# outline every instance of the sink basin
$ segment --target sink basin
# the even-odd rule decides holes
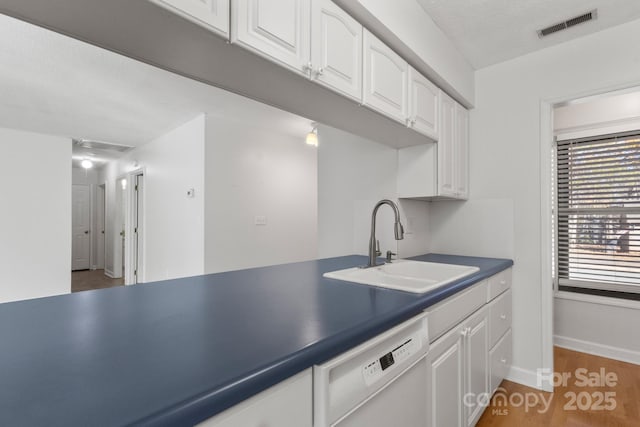
[[[368,268],[362,268],[358,267],[324,273],[324,277],[346,281],[417,293],[427,292],[472,274],[478,271],[479,267],[426,262],[400,259],[384,265]]]

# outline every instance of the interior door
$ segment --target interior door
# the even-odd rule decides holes
[[[90,234],[91,226],[91,194],[89,185],[72,185],[72,270],[82,270],[90,268],[90,252],[91,238]]]
[[[96,252],[95,263],[97,269],[105,269],[105,254],[106,250],[105,245],[105,216],[106,199],[105,186],[101,185],[97,187],[96,208],[96,236],[94,236],[96,240]]]
[[[142,279],[143,249],[143,229],[144,207],[143,203],[144,179],[144,175],[140,174],[135,176],[135,182],[134,219],[134,260],[133,283],[140,283]]]

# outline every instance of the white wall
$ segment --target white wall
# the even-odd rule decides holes
[[[318,254],[320,258],[354,254],[367,255],[368,249],[372,209],[379,200],[387,198],[397,200],[396,180],[397,164],[397,150],[328,126],[321,126],[319,130],[318,167]],[[405,228],[405,240],[395,241],[393,231],[394,214],[388,206],[383,206],[378,210],[376,235],[380,242],[380,249],[384,254],[388,249],[398,253],[400,257],[405,257],[427,253],[429,246],[428,223],[429,202],[402,200],[400,204],[402,222]]]
[[[2,265],[0,272],[0,302],[5,302],[61,294],[70,292],[71,280],[71,139],[0,128],[0,170],[2,174],[0,181],[0,192],[3,202],[0,212],[0,254]]]
[[[147,282],[204,274],[204,149],[205,119],[201,115],[164,135],[132,151],[122,158],[107,165],[103,177],[107,187],[107,245],[106,270],[113,272],[119,263],[113,258],[120,256],[116,247],[120,244],[119,228],[117,224],[116,206],[113,202],[116,198],[116,180],[121,176],[138,168],[144,169],[144,258],[143,281]],[[187,198],[187,190],[195,189],[195,197]]]
[[[317,252],[317,149],[304,143],[305,133],[289,132],[286,125],[275,125],[268,128],[256,126],[249,120],[220,119],[214,116],[206,116],[206,216],[205,271],[209,273],[315,259]],[[266,216],[267,225],[255,225],[255,216]]]
[[[638,364],[640,364],[640,329],[636,325],[640,325],[640,302],[636,301],[617,300],[612,298],[605,298],[588,295],[573,294],[562,292],[554,300],[554,343],[559,346]]]
[[[517,374],[520,381],[535,386],[535,370],[544,364],[542,335],[545,324],[542,313],[549,311],[548,302],[542,300],[543,288],[551,286],[551,277],[541,277],[543,246],[542,248],[541,183],[547,178],[541,175],[541,123],[551,118],[540,115],[545,100],[551,101],[575,98],[595,92],[639,84],[640,62],[634,48],[634,41],[640,39],[640,20],[631,23],[620,26],[483,69],[476,72],[476,109],[471,112],[470,135],[470,166],[471,202],[453,206],[432,204],[431,232],[435,235],[432,250],[492,256],[510,256],[516,261],[513,270],[514,328],[514,367],[512,377]],[[513,226],[513,243],[510,249],[507,235],[500,237],[494,248],[482,244],[487,229],[498,230],[504,223],[506,228]],[[477,204],[487,205],[482,216],[475,216]],[[449,214],[458,216],[460,221],[445,221]]]

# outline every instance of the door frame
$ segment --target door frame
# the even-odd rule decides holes
[[[640,81],[596,89],[555,98],[545,99],[540,100],[540,155],[539,159],[540,169],[540,212],[541,224],[540,249],[541,261],[540,265],[541,273],[541,344],[542,368],[554,373],[553,349],[554,345],[554,303],[556,292],[553,274],[552,255],[553,251],[551,234],[553,226],[551,216],[553,207],[551,189],[551,175],[552,171],[551,158],[551,150],[555,144],[554,131],[553,111],[554,107],[564,105],[581,98],[606,96],[615,92],[622,93],[635,90],[640,86]],[[553,385],[550,377],[542,382],[542,390],[553,392]]]

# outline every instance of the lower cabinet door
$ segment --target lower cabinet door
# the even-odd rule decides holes
[[[465,357],[466,361],[465,377],[466,381],[465,393],[463,397],[463,404],[466,416],[466,426],[474,426],[487,405],[489,398],[488,394],[489,390],[488,377],[489,368],[488,364],[489,354],[489,341],[488,310],[486,306],[464,322],[466,327]]]
[[[464,349],[465,331],[464,327],[456,327],[451,331],[432,343],[427,358],[427,406],[428,420],[427,427],[463,427],[463,409],[464,371]]]
[[[505,334],[498,342],[490,352],[490,390],[491,394],[495,393],[500,384],[508,373],[511,365],[512,353],[512,347],[511,328]]]

